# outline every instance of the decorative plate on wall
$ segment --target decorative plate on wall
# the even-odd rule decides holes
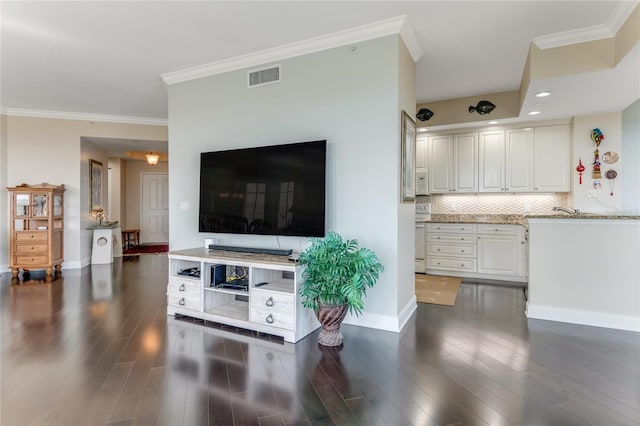
[[[619,158],[619,157],[618,153],[612,151],[608,151],[603,154],[603,162],[607,164],[613,164],[617,162]]]

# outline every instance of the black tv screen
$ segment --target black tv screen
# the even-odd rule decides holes
[[[325,198],[326,140],[318,141],[201,153],[200,183],[199,231],[214,233],[277,235],[309,237],[323,237],[325,230]]]

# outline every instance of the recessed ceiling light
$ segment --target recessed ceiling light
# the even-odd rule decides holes
[[[542,97],[546,97],[551,95],[551,92],[545,91],[541,91],[543,92],[536,93],[535,96],[540,98]]]
[[[531,111],[527,114],[530,115],[536,115],[540,114],[540,111]]]
[[[494,121],[490,121],[487,123],[491,125],[495,124],[498,124],[498,121],[492,120]]]
[[[420,132],[425,132],[429,130],[426,128],[418,128],[417,131]]]

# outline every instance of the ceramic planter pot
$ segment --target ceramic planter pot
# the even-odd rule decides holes
[[[320,304],[318,308],[315,312],[316,316],[322,327],[319,338],[319,344],[326,346],[340,346],[343,342],[343,336],[340,330],[340,326],[346,315],[348,310],[348,303],[338,305],[324,305]]]

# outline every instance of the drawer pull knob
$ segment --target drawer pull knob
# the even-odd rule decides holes
[[[265,321],[270,324],[272,324],[274,321],[272,314],[270,314],[266,317]]]
[[[464,250],[461,250],[461,253],[464,253]]]
[[[179,291],[184,292],[186,289],[185,285],[183,284],[181,284],[179,288]]]
[[[440,262],[437,262],[438,265],[440,265]]]
[[[465,230],[465,228],[463,227],[461,227],[460,230]]]
[[[497,228],[494,230],[497,232],[500,230]]]
[[[435,238],[439,240],[441,238],[439,237]]]
[[[440,250],[438,247],[437,251],[439,252]]]
[[[274,305],[274,302],[272,297],[270,297],[266,300],[265,304],[270,307]]]
[[[32,235],[29,237],[33,239],[34,237],[34,235]]]
[[[464,240],[464,237],[462,237],[461,240]]]
[[[180,306],[184,306],[185,304],[185,298],[181,298],[178,303]]]
[[[466,265],[462,264],[461,263],[461,267],[464,267]]]

